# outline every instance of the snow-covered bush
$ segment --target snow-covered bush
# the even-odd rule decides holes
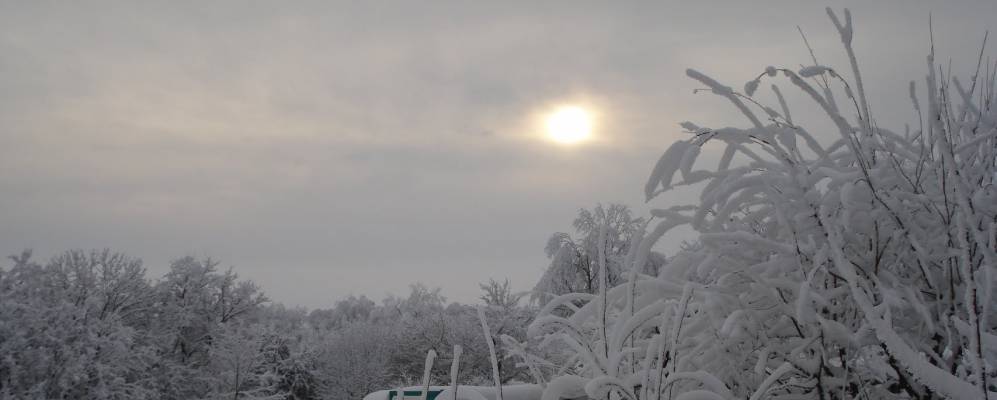
[[[597,399],[870,398],[997,398],[997,320],[991,318],[997,307],[992,295],[997,266],[997,94],[994,67],[985,66],[964,82],[935,66],[933,50],[927,59],[927,75],[922,84],[912,82],[909,100],[921,119],[917,128],[895,133],[874,118],[852,48],[852,20],[846,9],[843,20],[827,9],[850,61],[849,78],[834,68],[817,64],[797,70],[769,67],[740,92],[691,69],[686,74],[707,87],[703,90],[726,98],[747,119],[748,127],[715,129],[684,123],[691,137],[671,145],[655,166],[645,189],[648,201],[679,186],[700,187],[699,203],[652,210],[653,228],[628,252],[629,281],[613,288],[606,284],[605,227],[600,245],[601,289],[597,294],[569,293],[547,303],[529,329],[531,337],[566,343],[572,354],[546,385],[544,399],[586,395]],[[779,81],[800,92],[831,120],[836,141],[820,144],[801,121],[795,121],[782,94],[772,85],[780,105],[770,108],[752,97],[762,81]],[[638,273],[653,246],[666,232],[683,224],[698,232],[698,241],[673,256],[656,278]],[[707,169],[697,157],[709,141],[724,147],[719,165]]]

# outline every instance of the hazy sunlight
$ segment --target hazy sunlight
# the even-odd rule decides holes
[[[590,137],[592,129],[592,118],[590,113],[581,107],[575,106],[563,106],[558,108],[546,118],[546,126],[547,136],[552,140],[558,143],[565,144],[575,144],[584,141]]]

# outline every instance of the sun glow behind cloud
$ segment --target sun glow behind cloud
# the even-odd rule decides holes
[[[686,138],[679,121],[741,126],[741,116],[711,96],[691,96],[700,85],[682,74],[686,67],[704,68],[727,84],[737,83],[753,67],[743,59],[788,63],[810,59],[802,42],[784,39],[801,24],[813,44],[838,41],[821,8],[802,2],[779,4],[781,23],[753,26],[749,36],[742,34],[746,20],[765,19],[771,9],[747,3],[731,5],[735,12],[712,14],[717,29],[700,29],[710,4],[653,2],[636,8],[583,2],[556,12],[482,2],[380,5],[374,2],[233,6],[224,2],[178,2],[167,7],[131,3],[99,8],[75,2],[0,2],[0,149],[0,184],[10,195],[0,199],[0,252],[12,255],[29,246],[42,251],[107,246],[145,258],[154,273],[179,253],[202,250],[231,264],[245,277],[266,282],[266,291],[281,302],[327,308],[331,299],[348,293],[404,295],[410,277],[384,277],[401,270],[451,278],[434,281],[454,300],[477,302],[478,284],[494,274],[493,262],[519,286],[536,281],[536,265],[548,261],[535,245],[570,222],[577,210],[603,200],[642,205],[645,175],[671,142]],[[864,45],[874,46],[877,37],[924,35],[926,17],[935,7],[939,44],[955,61],[979,54],[980,20],[993,31],[996,2],[965,2],[941,9],[921,0],[901,14],[888,5],[862,7]],[[913,41],[889,55],[871,54],[861,59],[871,77],[884,77],[867,89],[874,95],[908,90],[906,79],[923,75],[923,63],[896,63],[896,57],[923,57],[925,44]],[[549,136],[545,121],[561,106],[577,106],[589,114],[590,130],[585,139],[567,145]],[[908,103],[875,101],[882,121],[911,119]],[[818,54],[827,65],[843,65],[831,46]],[[669,200],[679,203],[699,201],[690,191]],[[704,157],[722,154],[723,149],[703,148]],[[286,274],[271,272],[277,264],[289,265]],[[467,260],[490,260],[470,270]],[[479,276],[462,280],[456,276],[472,270]],[[794,111],[794,119],[804,121],[806,110]],[[475,231],[474,235],[453,236],[454,231]],[[399,251],[377,252],[386,245]]]
[[[559,107],[545,117],[545,122],[546,134],[549,139],[560,144],[571,145],[582,142],[590,138],[593,130],[593,121],[592,114],[584,108],[578,106],[571,105]]]

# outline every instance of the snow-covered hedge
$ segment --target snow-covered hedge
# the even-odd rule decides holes
[[[652,210],[652,229],[634,242],[625,265],[643,265],[652,247],[667,231],[684,224],[698,232],[698,242],[673,256],[655,279],[632,267],[628,282],[612,288],[604,283],[598,295],[568,294],[548,302],[528,330],[532,337],[565,343],[571,354],[547,384],[544,398],[556,398],[559,393],[585,393],[594,399],[929,398],[977,399],[997,397],[997,334],[993,290],[997,266],[997,119],[994,66],[983,65],[969,80],[944,77],[929,53],[925,81],[911,84],[909,100],[921,118],[917,128],[895,133],[874,117],[852,48],[852,20],[846,9],[843,20],[827,9],[850,60],[848,75],[828,66],[814,65],[797,70],[769,67],[740,92],[691,69],[686,73],[714,94],[724,97],[747,119],[747,127],[715,129],[685,122],[690,138],[672,144],[655,166],[645,189],[649,201],[679,186],[701,187],[699,203]],[[801,92],[829,118],[837,133],[834,143],[820,144],[801,121],[793,121],[787,102],[773,83],[779,105],[768,107],[752,97],[762,82],[779,82]],[[706,169],[698,156],[707,142],[721,143],[725,149],[718,165]]]

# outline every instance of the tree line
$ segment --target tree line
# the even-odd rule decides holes
[[[271,301],[256,283],[241,278],[231,269],[221,269],[218,260],[183,257],[170,262],[169,271],[159,279],[150,279],[140,259],[107,250],[69,250],[41,263],[34,260],[29,250],[10,258],[12,266],[0,269],[0,399],[359,399],[372,390],[416,384],[421,375],[426,351],[433,348],[440,356],[439,368],[433,372],[441,382],[447,379],[446,362],[455,343],[467,348],[484,348],[484,337],[474,305],[449,303],[439,290],[415,283],[406,297],[390,296],[378,304],[364,296],[348,296],[327,309],[289,308]],[[521,338],[533,310],[512,293],[508,281],[483,283],[481,301],[493,334]],[[491,368],[487,353],[472,351],[462,357],[462,377],[468,384],[491,382]],[[504,381],[522,379],[525,371],[506,358],[500,364]]]

